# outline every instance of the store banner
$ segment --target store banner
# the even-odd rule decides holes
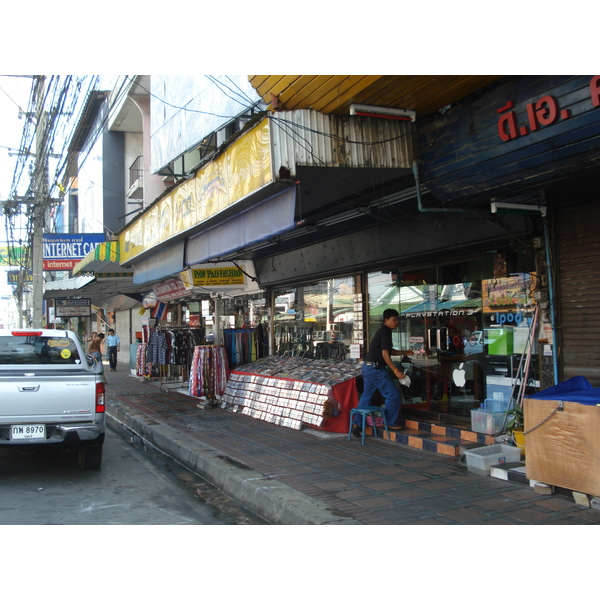
[[[164,302],[178,298],[189,296],[190,292],[186,287],[181,279],[172,279],[153,286],[153,290],[157,298],[160,302]]]
[[[120,235],[122,262],[125,262],[182,233],[206,221],[232,205],[273,181],[269,122],[266,118],[262,123],[252,129],[238,139],[219,156],[200,169],[194,178],[183,183],[172,192],[158,201],[153,207],[143,214]]]
[[[0,265],[20,266],[26,258],[26,249],[18,246],[12,247],[3,246],[5,247],[0,247]]]
[[[47,271],[56,270],[72,270],[76,264],[85,258],[88,253],[92,251],[99,245],[105,241],[105,234],[82,234],[44,233],[42,241],[43,249],[43,270]]]
[[[200,290],[217,293],[224,292],[230,295],[237,295],[237,293],[253,293],[262,291],[256,278],[256,271],[252,261],[242,260],[243,261],[206,263],[193,265],[188,269],[180,273],[180,277],[187,289],[191,291]]]
[[[209,287],[236,286],[245,285],[245,276],[241,269],[235,266],[223,268],[216,265],[208,265],[203,268],[194,268],[184,272],[189,286],[197,287]]]

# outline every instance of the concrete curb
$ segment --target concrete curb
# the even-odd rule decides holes
[[[326,505],[279,481],[241,464],[213,448],[170,426],[159,422],[129,406],[125,406],[110,400],[107,404],[107,419],[110,425],[111,420],[124,426],[143,439],[214,485],[227,495],[270,523],[282,525],[354,525],[363,523],[336,513]]]

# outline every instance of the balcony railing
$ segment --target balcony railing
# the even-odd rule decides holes
[[[139,180],[139,183],[141,183],[143,179],[143,156],[138,156],[132,164],[129,169],[130,176],[129,181],[129,187],[133,186],[135,182]]]

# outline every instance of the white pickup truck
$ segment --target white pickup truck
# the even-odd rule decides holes
[[[86,356],[78,338],[73,332],[64,330],[14,330],[0,329],[0,448],[41,448],[51,446],[59,446],[66,450],[76,450],[79,454],[79,465],[85,469],[99,469],[102,461],[102,452],[105,435],[105,392],[103,376],[95,372],[95,360],[90,356]]]

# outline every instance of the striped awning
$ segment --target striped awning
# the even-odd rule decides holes
[[[74,275],[85,272],[97,273],[98,272],[123,273],[132,273],[131,267],[121,267],[120,262],[120,244],[118,240],[101,243],[89,253],[73,268],[72,273]]]

